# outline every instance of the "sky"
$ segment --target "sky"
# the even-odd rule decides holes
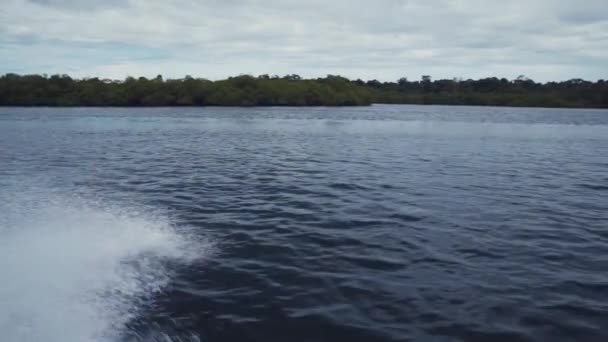
[[[186,75],[215,79],[242,74],[298,74],[306,78],[337,74],[354,79],[393,81],[403,77],[416,81],[423,75],[431,75],[433,79],[448,78],[516,77],[523,75],[542,82],[582,78],[590,80],[608,79],[608,0],[272,0],[0,0],[0,74],[9,73],[68,74],[74,77],[96,77],[118,79],[133,76],[180,78]]]

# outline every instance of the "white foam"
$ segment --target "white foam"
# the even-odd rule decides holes
[[[188,260],[203,257],[207,248],[176,232],[167,218],[163,216],[89,203],[80,199],[37,193],[35,200],[17,193],[13,198],[0,197],[0,241],[0,341],[96,342],[116,340],[127,322],[134,317],[143,303],[164,287],[170,279],[170,270],[163,266],[168,259]]]

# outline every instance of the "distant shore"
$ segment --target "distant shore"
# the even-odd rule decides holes
[[[374,104],[459,105],[486,106],[576,108],[608,108],[608,82],[601,80],[594,82],[577,79],[560,82],[537,83],[522,76],[514,80],[487,78],[476,80],[431,80],[429,76],[423,76],[420,81],[412,81],[402,78],[395,82],[352,80],[339,76],[329,75],[325,78],[303,79],[299,75],[273,76],[263,75],[257,76],[243,75],[217,81],[189,77],[165,80],[160,75],[152,79],[130,77],[121,81],[97,78],[75,79],[65,75],[27,75],[7,74],[0,77],[0,106],[99,107],[226,106],[260,107],[281,106],[367,106]]]

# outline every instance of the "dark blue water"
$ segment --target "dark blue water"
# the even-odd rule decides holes
[[[381,105],[364,108],[224,108],[88,109],[0,108],[0,340],[15,341],[455,341],[608,341],[608,111]]]

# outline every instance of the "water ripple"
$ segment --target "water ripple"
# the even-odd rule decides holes
[[[23,204],[23,185],[44,187],[78,198],[84,194],[119,208],[155,208],[164,212],[162,224],[180,244],[163,249],[164,242],[158,242],[159,254],[191,252],[188,242],[209,236],[214,242],[214,253],[178,262],[167,260],[143,268],[144,281],[133,282],[132,296],[107,298],[122,319],[108,322],[127,341],[390,341],[420,340],[449,341],[603,341],[608,340],[608,212],[606,166],[608,151],[608,114],[604,111],[452,107],[374,106],[369,108],[165,109],[0,109],[0,246],[11,241],[5,231],[27,229],[24,219],[33,211]],[[121,255],[110,259],[118,266],[147,259],[137,249],[151,237],[144,232],[123,243],[116,229],[132,230],[142,223],[155,232],[158,221],[113,220],[109,226],[96,222],[96,238],[73,244],[80,249],[106,239],[114,232]],[[84,335],[75,317],[53,320],[38,332],[52,342],[58,331],[72,331],[63,341],[75,342]],[[0,304],[0,323],[6,336],[19,336],[8,322],[32,320],[18,310]],[[50,259],[44,265],[68,285],[77,273],[66,273]],[[77,221],[59,215],[48,221],[61,233],[61,226],[78,227]],[[7,258],[0,262],[3,274],[11,267],[35,262]],[[64,265],[90,276],[95,269],[81,266],[77,258]],[[4,280],[0,286],[0,303],[14,302]],[[11,274],[34,279],[35,275],[15,267]],[[52,290],[34,295],[53,304]],[[11,245],[12,256],[27,258],[16,245]],[[134,297],[149,298],[129,311]],[[38,317],[54,317],[52,305]],[[86,312],[105,305],[87,307],[76,306]],[[56,240],[80,235],[58,234]]]

